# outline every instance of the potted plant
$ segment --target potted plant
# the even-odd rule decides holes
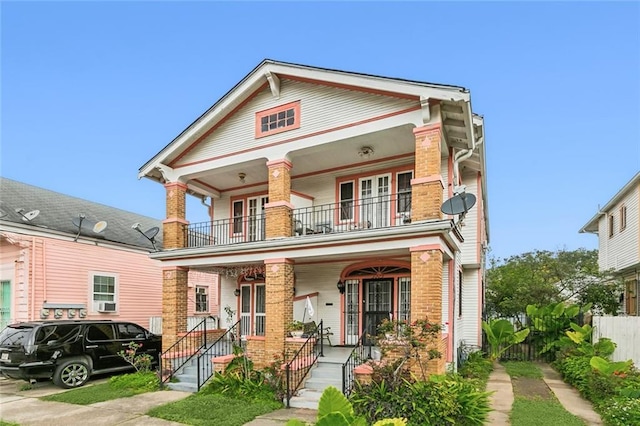
[[[288,329],[292,337],[299,338],[304,334],[304,323],[300,321],[294,320],[289,325]]]

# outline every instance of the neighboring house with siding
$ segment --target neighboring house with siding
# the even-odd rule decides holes
[[[355,345],[366,332],[375,334],[376,325],[384,318],[428,319],[445,324],[438,343],[445,356],[433,367],[443,373],[446,362],[454,362],[456,350],[461,344],[480,345],[485,255],[489,237],[483,118],[472,112],[469,91],[460,87],[389,78],[265,60],[140,169],[139,174],[165,186],[167,215],[164,221],[164,250],[150,255],[162,262],[165,304],[164,328],[165,348],[187,327],[184,319],[187,306],[176,302],[185,291],[188,271],[208,271],[221,274],[220,307],[234,311],[231,321],[241,320],[241,333],[257,366],[264,366],[288,347],[287,326],[292,320],[311,320],[331,327],[333,345]],[[209,222],[190,224],[184,210],[187,194],[211,201]],[[443,214],[441,204],[466,188],[467,201],[477,200],[460,225],[459,216]],[[304,308],[308,296],[315,314],[309,317]]]
[[[2,323],[47,319],[112,319],[132,321],[148,328],[150,317],[162,315],[162,277],[160,261],[149,259],[149,252],[154,250],[152,243],[131,226],[139,222],[142,232],[163,225],[155,219],[29,185],[5,178],[0,178],[0,270]],[[191,295],[188,299],[188,314],[195,315],[197,298],[203,315],[218,307],[214,299],[206,301],[195,292],[211,294],[217,292],[217,278],[211,275],[194,274],[190,283]],[[162,233],[153,238],[157,247],[162,248]],[[85,215],[79,231],[78,225],[81,214]]]
[[[592,233],[598,235],[598,263],[601,270],[610,270],[624,281],[624,295],[622,301],[622,309],[625,314],[633,316],[640,316],[640,171],[625,185],[580,229],[580,233]]]

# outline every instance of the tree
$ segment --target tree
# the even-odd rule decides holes
[[[494,258],[490,259],[490,267],[487,272],[486,311],[489,316],[514,316],[525,312],[527,305],[547,305],[551,303],[568,302],[584,305],[588,303],[593,303],[592,310],[596,313],[616,314],[622,285],[617,281],[612,281],[609,273],[598,271],[597,250],[578,249],[573,251],[559,250],[555,252],[538,250],[510,257],[501,261]]]

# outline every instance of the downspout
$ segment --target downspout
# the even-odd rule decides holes
[[[207,208],[207,212],[211,222],[212,220],[213,222],[213,211],[212,207],[213,203],[211,201],[211,204],[207,204],[206,201],[207,196],[206,195],[202,195],[201,198],[201,204]]]
[[[467,107],[467,116],[470,128],[469,136],[471,144],[471,148],[460,151],[455,154],[453,167],[454,177],[453,188],[454,186],[454,195],[464,191],[465,188],[459,186],[460,179],[459,170],[459,163],[471,157],[475,149],[482,141],[476,142],[473,127],[473,118],[470,100],[466,101]]]

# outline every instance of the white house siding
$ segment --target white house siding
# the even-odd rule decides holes
[[[468,211],[464,219],[461,231],[464,239],[461,250],[462,252],[462,264],[476,264],[479,262],[478,241],[479,211],[480,213],[478,199],[476,205]],[[463,184],[466,185],[466,192],[474,195],[478,198],[478,192],[477,175],[475,174],[465,174],[463,177]]]
[[[449,272],[448,262],[443,262],[442,281],[442,318],[443,332],[446,333],[448,332],[449,322],[450,322],[449,315]]]
[[[463,284],[462,293],[463,311],[461,316],[462,334],[458,335],[459,339],[464,340],[467,345],[479,345],[479,319],[481,316],[479,301],[479,269],[473,269],[471,270],[463,270]]]
[[[221,328],[227,328],[239,319],[238,306],[238,297],[234,295],[234,291],[237,287],[237,278],[233,277],[221,276],[221,291],[219,297],[220,305],[219,303],[220,319]],[[235,311],[235,318],[229,323],[225,309],[227,306],[233,311]]]
[[[290,80],[282,79],[279,100],[273,97],[269,88],[265,87],[252,99],[180,160],[180,165],[222,155],[235,153],[240,150],[255,148],[345,125],[418,106],[418,102],[409,100]],[[295,101],[300,101],[300,128],[256,139],[255,134],[255,113]]]
[[[620,202],[608,211],[599,222],[600,249],[604,249],[602,256],[600,265],[602,269],[613,269],[620,270],[640,262],[639,248],[640,244],[639,216],[640,202],[638,195],[638,187],[630,189]],[[627,225],[624,231],[620,232],[620,206],[625,205],[627,209]],[[614,230],[613,237],[609,238],[608,214],[614,215]]]

